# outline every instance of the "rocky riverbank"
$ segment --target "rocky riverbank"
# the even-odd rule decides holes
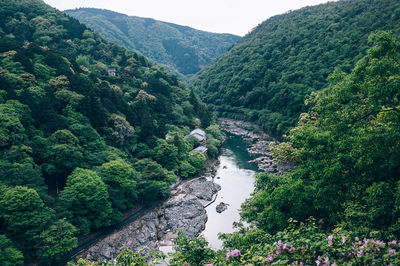
[[[273,161],[270,151],[269,147],[269,143],[277,140],[267,134],[257,125],[253,123],[233,119],[225,118],[220,118],[221,130],[233,135],[240,136],[248,145],[246,149],[248,153],[255,157],[253,160],[249,161],[251,163],[256,163],[259,170],[266,172],[277,173],[282,173],[289,170],[291,166],[287,164],[278,164]]]
[[[209,202],[213,200],[213,197],[221,187],[208,179],[215,173],[212,169],[205,174],[198,178],[181,182],[181,183],[172,189],[170,198],[159,206],[148,212],[145,215],[103,239],[78,256],[94,261],[113,260],[119,253],[120,248],[124,246],[135,251],[142,250],[146,253],[150,250],[158,250],[160,246],[168,246],[172,245],[172,240],[175,236],[174,232],[178,229],[182,229],[190,239],[196,236],[205,228],[207,217],[205,207]]]

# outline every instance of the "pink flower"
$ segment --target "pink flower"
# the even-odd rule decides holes
[[[272,256],[272,254],[269,254],[269,257],[267,259],[268,262],[272,262],[274,259]]]
[[[394,249],[390,249],[388,252],[389,257],[391,255],[392,255],[396,254],[396,250]]]
[[[388,245],[391,246],[398,244],[397,243],[397,241],[395,240],[388,242]]]
[[[317,265],[318,266],[320,265],[322,260],[321,256],[318,256],[317,260],[315,261]]]
[[[331,246],[332,246],[333,242],[332,243],[333,237],[333,235],[329,235],[328,238],[328,245]]]
[[[344,236],[342,236],[342,244],[344,244],[347,240],[348,239]]]
[[[230,260],[230,258],[236,257],[241,255],[241,250],[236,249],[232,251],[231,251],[226,254],[226,260]]]
[[[295,247],[294,246],[290,246],[292,247],[289,249],[289,252],[294,252],[295,251]]]

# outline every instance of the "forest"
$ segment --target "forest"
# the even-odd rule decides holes
[[[213,125],[213,115],[197,96],[164,69],[151,63],[140,54],[110,43],[72,18],[38,0],[2,1],[0,8],[0,245],[0,265],[20,265],[30,262],[54,263],[77,245],[79,237],[119,222],[124,212],[138,206],[152,205],[168,196],[171,184],[182,178],[192,177],[198,173],[207,159],[217,155],[221,137],[218,125]],[[206,129],[208,154],[198,152],[189,157],[190,151],[200,144],[196,138],[187,136],[191,130],[198,127]]]
[[[307,110],[303,102],[310,93],[324,88],[328,85],[327,78],[336,68],[340,68],[343,72],[349,73],[357,61],[363,57],[369,47],[367,41],[370,33],[377,30],[389,30],[400,35],[400,2],[396,0],[354,0],[352,1],[337,1],[315,6],[307,7],[270,18],[262,23],[237,43],[234,47],[192,78],[189,83],[200,95],[203,101],[214,108],[222,116],[257,122],[267,132],[280,140],[282,135],[288,134],[290,128],[295,126],[299,115]]]
[[[275,161],[292,164],[294,169],[281,175],[260,172],[256,177],[254,194],[242,206],[240,222],[236,223],[237,232],[218,235],[223,241],[223,249],[213,250],[202,236],[191,240],[178,231],[169,265],[400,265],[400,2],[393,0],[366,0],[340,1],[304,8],[271,18],[262,23],[222,56],[194,77],[190,84],[191,90],[163,68],[154,64],[138,53],[109,42],[74,19],[38,0],[2,1],[0,10],[0,265],[21,265],[33,262],[54,264],[77,245],[78,238],[119,222],[124,212],[136,207],[151,205],[168,197],[171,183],[197,175],[207,160],[217,157],[222,137],[215,115],[254,121],[279,140],[268,146]],[[80,259],[68,265],[149,265],[149,256],[123,248],[115,262],[96,262]],[[195,128],[203,128],[207,135],[207,153],[189,154],[200,143],[188,133]]]
[[[241,218],[251,226],[246,226],[241,222],[237,224],[237,232],[218,235],[223,241],[223,248],[218,250],[210,248],[207,241],[201,236],[190,241],[181,231],[173,242],[176,246],[169,265],[364,265],[400,265],[400,226],[400,63],[400,37],[384,30],[370,34],[368,41],[370,47],[349,74],[337,69],[329,75],[327,87],[308,96],[305,103],[309,110],[301,114],[297,122],[283,142],[270,145],[274,158],[278,161],[290,162],[296,166],[294,170],[279,176],[269,173],[257,174],[255,193],[242,205]],[[139,254],[123,250],[117,258],[118,265],[146,265],[146,259]],[[88,261],[81,259],[74,265],[88,265]],[[105,262],[100,262],[96,265],[112,265]]]
[[[180,79],[186,81],[205,66],[224,53],[238,41],[241,37],[230,34],[223,34],[207,32],[198,30],[188,27],[147,18],[133,16],[129,16],[108,10],[97,9],[93,8],[79,8],[72,10],[67,10],[64,12],[75,18],[95,31],[103,36],[109,41],[120,45],[130,50],[136,50],[153,61],[164,66]]]

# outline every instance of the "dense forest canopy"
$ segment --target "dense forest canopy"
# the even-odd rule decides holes
[[[224,116],[255,121],[261,125],[267,132],[279,137],[295,124],[300,113],[306,110],[303,103],[307,95],[314,91],[319,90],[327,86],[327,77],[335,68],[339,68],[346,72],[350,71],[358,60],[364,56],[368,47],[367,40],[370,33],[376,30],[390,30],[396,33],[400,33],[400,2],[396,0],[355,0],[331,2],[326,4],[304,8],[268,19],[243,38],[229,51],[192,78],[191,84],[201,96],[206,103],[211,104]]]
[[[139,205],[151,204],[168,196],[170,186],[179,176],[184,178],[196,175],[206,160],[208,154],[198,153],[189,157],[189,152],[200,143],[194,138],[184,138],[194,127],[203,127],[207,132],[209,156],[215,156],[221,137],[218,126],[211,125],[212,115],[195,94],[182,85],[175,77],[137,53],[108,42],[76,20],[38,0],[2,1],[0,5],[0,244],[0,265],[17,265],[34,260],[50,263],[56,261],[77,245],[77,236],[84,235],[119,221],[122,212]],[[165,139],[167,132],[172,138]]]
[[[400,265],[400,178],[400,37],[387,32],[379,32],[370,35],[370,49],[349,74],[336,69],[329,77],[329,84],[326,88],[311,94],[306,100],[310,110],[301,115],[296,126],[290,132],[286,142],[270,146],[275,159],[296,164],[295,170],[280,176],[269,173],[262,173],[257,176],[254,195],[243,204],[241,216],[250,226],[238,223],[238,232],[219,235],[223,242],[223,249],[213,250],[202,236],[191,241],[181,232],[174,240],[176,246],[170,265],[270,265]],[[124,250],[117,259],[123,266],[127,258],[137,262],[141,255],[132,256]]]
[[[169,70],[180,78],[186,80],[216,58],[224,53],[241,38],[231,34],[221,34],[202,31],[185,26],[159,21],[149,18],[143,18],[134,16],[130,16],[107,10],[88,8],[78,8],[80,9],[69,10],[63,11],[78,20],[103,36],[108,40],[114,43],[120,44],[128,49],[138,51],[155,62],[164,66]]]

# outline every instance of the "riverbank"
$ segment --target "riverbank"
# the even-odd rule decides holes
[[[215,176],[215,168],[218,161],[214,161],[200,177],[188,180],[184,180],[171,189],[171,194],[168,200],[146,212],[143,216],[104,238],[77,256],[77,258],[85,258],[94,261],[108,261],[113,259],[119,254],[121,247],[124,246],[134,251],[143,250],[146,254],[151,250],[157,250],[162,246],[168,246],[172,245],[172,240],[175,236],[174,231],[180,227],[190,239],[198,235],[204,230],[207,219],[205,208],[211,201],[215,199],[214,195],[220,190],[220,186],[209,180]]]
[[[277,164],[272,158],[271,153],[269,147],[269,143],[277,141],[274,138],[267,134],[257,125],[253,123],[233,119],[225,118],[220,118],[221,130],[233,135],[241,137],[244,141],[248,144],[246,148],[247,152],[255,158],[247,162],[257,164],[257,167],[260,171],[273,173],[280,174],[289,170],[293,167],[288,164]]]
[[[176,236],[174,232],[179,228],[183,230],[190,239],[204,232],[207,236],[206,224],[210,214],[214,224],[218,224],[225,219],[224,228],[230,231],[232,222],[239,220],[238,211],[241,204],[253,191],[254,173],[249,170],[242,171],[227,159],[222,156],[225,161],[218,169],[219,173],[216,177],[216,171],[219,161],[211,161],[203,174],[199,177],[174,184],[171,188],[171,194],[169,198],[158,206],[149,210],[140,218],[130,223],[96,243],[78,256],[94,261],[112,260],[118,255],[122,246],[134,251],[143,250],[146,255],[151,250],[167,250],[173,245],[172,241]],[[269,143],[276,140],[262,131],[257,125],[247,122],[231,119],[221,118],[221,129],[229,134],[237,136],[247,142],[243,147],[252,157],[247,157],[246,162],[257,164],[259,170],[274,173],[281,173],[291,168],[287,165],[278,165],[272,159],[269,148]],[[221,189],[219,183],[232,191],[231,185],[238,184],[241,190],[234,193],[232,202],[228,201],[228,195],[223,192],[217,197],[217,191]],[[223,213],[214,214],[215,205],[219,204],[223,201],[227,201],[228,207]],[[211,240],[210,235],[215,235],[223,229],[215,227],[210,229],[208,238],[218,248],[220,244],[217,239]],[[232,178],[237,174],[247,176],[248,181],[238,181],[234,182]],[[239,200],[238,194],[244,194],[243,189],[248,185],[246,196]],[[226,171],[226,182],[222,177]]]

